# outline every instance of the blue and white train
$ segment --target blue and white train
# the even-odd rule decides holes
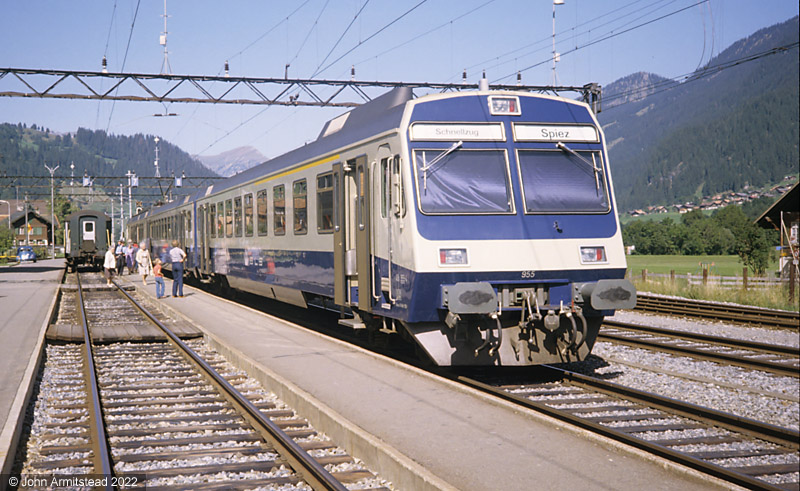
[[[149,239],[154,257],[162,256],[170,241],[177,238],[188,253],[187,271],[202,279],[304,307],[313,306],[340,309],[344,325],[398,333],[413,339],[437,365],[526,365],[580,361],[590,354],[604,316],[635,305],[635,289],[624,277],[626,265],[603,132],[589,105],[565,98],[521,92],[478,91],[436,94],[413,99],[410,89],[399,88],[327,122],[315,141],[189,196],[135,216],[129,223],[128,235],[136,241]]]

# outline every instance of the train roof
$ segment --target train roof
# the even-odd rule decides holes
[[[373,136],[398,128],[401,124],[407,103],[414,98],[410,87],[398,87],[368,102],[330,120],[324,125],[315,141],[264,162],[204,189],[133,217],[133,221],[152,214],[165,212],[210,195],[219,193],[301,164],[315,158],[322,158],[338,149]],[[419,99],[432,100],[457,96],[474,96],[486,93],[470,91],[465,92],[442,94],[432,94]],[[512,94],[558,100],[588,107],[584,103],[555,96],[536,94],[525,92],[508,92]]]
[[[107,220],[111,219],[107,214],[101,211],[85,209],[86,210],[80,210],[76,211],[65,217],[65,221],[71,221],[73,218],[83,216],[93,216],[99,218],[104,218]]]
[[[414,97],[409,87],[398,87],[371,101],[334,118],[326,123],[315,141],[255,166],[207,188],[199,191],[189,196],[180,198],[157,208],[158,214],[183,205],[188,201],[192,201],[211,194],[215,194],[301,163],[313,158],[321,156],[347,145],[400,126],[406,103]],[[157,211],[155,209],[133,217],[135,219]]]
[[[315,141],[244,171],[218,184],[214,184],[211,192],[216,193],[248,182],[326,154],[349,144],[392,129],[399,127],[403,114],[405,103],[412,99],[411,88],[401,87],[392,90],[370,102],[357,107],[327,122]]]

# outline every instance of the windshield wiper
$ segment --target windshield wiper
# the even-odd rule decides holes
[[[425,158],[425,154],[423,151],[423,160],[421,169],[419,169],[423,171],[423,177],[424,189],[427,189],[427,171],[439,162],[445,157],[463,145],[463,141],[458,141],[451,146],[433,159],[430,163],[426,163]]]
[[[600,190],[600,184],[598,174],[602,169],[598,168],[594,162],[591,162],[561,142],[557,142],[555,146],[563,151],[573,155],[581,161],[593,169],[597,192]]]

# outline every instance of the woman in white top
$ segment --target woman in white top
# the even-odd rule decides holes
[[[151,256],[149,251],[146,247],[146,242],[139,243],[139,248],[136,254],[135,259],[138,265],[139,273],[141,274],[142,278],[143,285],[147,286],[146,277],[150,274],[152,274],[152,261]]]
[[[115,249],[112,244],[107,251],[105,255],[104,262],[104,271],[108,286],[113,286],[111,280],[111,279],[116,268],[116,264]]]

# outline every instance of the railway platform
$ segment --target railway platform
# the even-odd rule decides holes
[[[0,267],[0,462],[3,474],[9,472],[14,456],[10,454],[9,449],[15,447],[20,427],[19,420],[24,417],[25,405],[32,390],[44,342],[44,333],[55,309],[57,293],[65,271],[65,261],[60,259]]]
[[[186,297],[162,299],[164,308],[195,322],[206,334],[213,347],[249,373],[343,447],[401,489],[448,489],[471,490],[502,489],[727,489],[731,486],[682,468],[652,459],[631,449],[565,425],[557,421],[433,377],[424,372],[354,346],[314,333],[273,317],[188,287]],[[153,296],[155,287],[136,287]]]

